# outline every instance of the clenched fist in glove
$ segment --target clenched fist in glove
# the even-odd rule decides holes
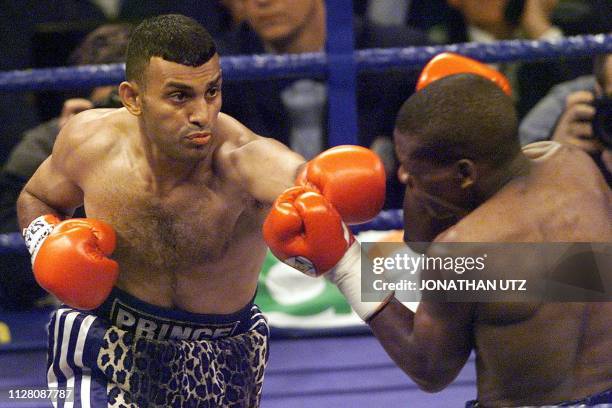
[[[336,285],[360,317],[366,321],[379,307],[381,302],[361,302],[361,270],[360,245],[353,237],[346,224],[366,222],[378,214],[384,203],[386,178],[382,161],[373,151],[359,146],[346,145],[332,148],[322,153],[306,164],[296,181],[297,186],[287,190],[276,199],[263,225],[264,239],[277,258],[291,266],[311,276],[323,275]]]
[[[32,264],[35,277],[40,286],[57,297],[61,301],[71,307],[88,310],[100,306],[108,296],[118,277],[118,264],[108,257],[114,251],[116,243],[115,233],[111,226],[102,221],[93,219],[70,219],[63,221],[52,215],[46,215],[37,218],[23,231],[26,244],[32,256]]]
[[[322,194],[307,187],[296,186],[287,190],[277,198],[264,224],[263,231],[264,237],[270,248],[277,258],[306,274],[312,276],[318,276],[332,269],[339,261],[354,241],[352,235],[343,222],[337,211]]]

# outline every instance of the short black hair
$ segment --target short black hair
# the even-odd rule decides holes
[[[508,162],[520,152],[520,143],[518,137],[518,117],[512,99],[490,80],[474,74],[456,74],[437,80],[420,91],[413,94],[401,107],[396,120],[396,146],[398,153],[402,154],[402,137],[418,137],[419,146],[412,154],[412,158],[427,160],[440,165],[450,164],[461,159],[468,159],[488,162],[495,166]]]
[[[167,14],[146,19],[139,24],[133,32],[128,45],[126,63],[126,79],[131,80],[141,81],[145,70],[152,57],[160,57],[167,61],[189,66],[196,67],[208,62],[216,53],[216,46],[212,37],[205,28],[194,19],[178,14]]]

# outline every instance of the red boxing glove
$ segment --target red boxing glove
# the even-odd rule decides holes
[[[446,52],[438,55],[429,61],[422,71],[419,78],[415,89],[419,91],[431,83],[447,76],[458,74],[475,74],[487,78],[496,84],[507,94],[511,97],[512,93],[511,86],[507,78],[500,72],[476,60],[453,53]]]
[[[361,252],[360,245],[354,238],[332,205],[318,192],[307,187],[297,186],[287,190],[277,198],[263,225],[263,235],[273,254],[283,262],[310,276],[319,276],[325,273],[325,278],[337,286],[357,314],[366,321],[391,298],[392,292],[381,302],[361,302]]]
[[[115,250],[116,240],[115,233],[111,226],[102,221],[93,219],[71,219],[60,222],[58,218],[52,215],[47,215],[36,218],[24,232],[25,241],[32,256],[32,264],[35,277],[40,286],[57,297],[60,301],[74,308],[89,310],[100,306],[108,296],[117,279],[119,270],[117,262],[107,257]]]
[[[360,146],[344,145],[332,148],[323,152],[308,162],[296,180],[296,185],[309,186],[318,190],[333,206],[341,216],[343,221],[348,224],[354,224],[366,222],[378,214],[383,206],[385,198],[386,177],[383,164],[379,157],[371,150]]]
[[[296,186],[287,190],[277,198],[263,225],[263,235],[272,252],[278,259],[310,276],[318,276],[332,269],[344,255],[354,240],[353,236],[344,224],[338,213],[330,203],[319,193],[303,186]]]

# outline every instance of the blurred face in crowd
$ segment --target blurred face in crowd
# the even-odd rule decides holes
[[[242,0],[244,4],[244,15],[246,20],[264,42],[277,49],[284,50],[291,47],[291,43],[300,42],[302,37],[316,35],[325,35],[325,17],[323,0]],[[299,52],[303,50],[289,50],[291,52]]]
[[[500,39],[513,37],[514,33],[516,27],[511,25],[505,18],[506,9],[509,5],[515,7],[517,2],[513,0],[446,0],[449,5],[461,12],[467,24],[477,27],[487,32]],[[532,17],[534,13],[540,15],[547,17],[557,4],[559,0],[525,0],[523,8],[523,16],[529,13]]]
[[[504,12],[509,0],[447,0],[450,6],[459,10],[463,15],[468,23],[475,26],[483,28],[503,23],[504,19]]]

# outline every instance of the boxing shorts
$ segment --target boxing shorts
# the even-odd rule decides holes
[[[582,408],[589,407],[608,408],[612,408],[612,389],[608,389],[599,393],[591,395],[582,399],[578,400],[564,402],[560,402],[556,404],[550,405],[545,405],[545,407],[567,407]],[[478,408],[479,406],[477,399],[466,403],[466,408]]]
[[[159,307],[145,303],[116,287],[101,307],[91,311],[82,311],[63,306],[53,313],[49,326],[49,342],[47,372],[48,384],[51,389],[66,390],[67,399],[58,401],[57,406],[98,407],[257,407],[260,401],[265,367],[268,359],[269,328],[258,307],[251,302],[240,311],[227,315],[206,315]],[[74,406],[68,402],[74,398]]]

